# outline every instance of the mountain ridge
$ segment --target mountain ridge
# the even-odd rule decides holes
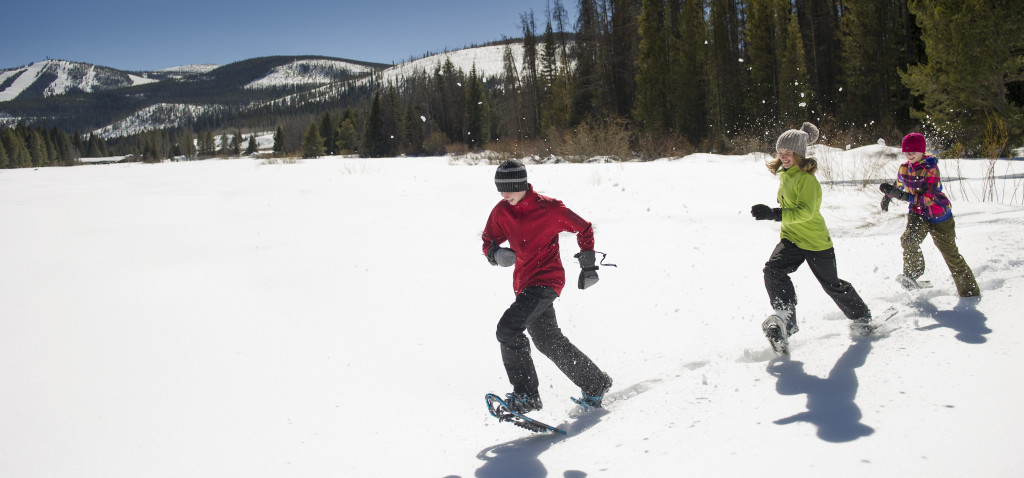
[[[201,64],[176,66],[160,70],[131,72],[85,63],[50,59],[20,67],[0,70],[0,125],[9,126],[20,123],[60,127],[67,131],[89,131],[107,138],[124,136],[154,129],[201,125],[210,119],[230,115],[258,114],[262,109],[280,112],[312,103],[329,103],[343,97],[360,98],[379,85],[400,83],[409,76],[429,72],[447,60],[466,71],[475,66],[481,78],[501,73],[504,46],[511,42],[521,53],[521,43],[510,41],[448,51],[393,65],[314,55],[256,57],[224,65]]]

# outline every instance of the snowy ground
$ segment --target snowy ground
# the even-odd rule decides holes
[[[569,431],[567,436],[536,435],[492,419],[484,408],[484,393],[509,391],[493,333],[496,320],[513,299],[510,270],[489,266],[480,251],[479,234],[494,203],[493,166],[452,164],[446,158],[386,159],[328,158],[277,165],[248,159],[0,170],[0,475],[12,477],[409,477],[648,477],[715,476],[1018,476],[1024,466],[1023,380],[1024,206],[976,200],[986,162],[941,163],[953,202],[960,248],[982,286],[982,300],[960,300],[934,245],[924,245],[932,289],[912,294],[896,288],[904,214],[878,210],[880,192],[848,175],[826,187],[823,212],[836,244],[840,276],[853,283],[876,313],[894,305],[899,311],[882,338],[852,341],[845,320],[804,267],[795,274],[801,323],[791,358],[775,358],[758,327],[769,310],[760,270],[778,239],[778,224],[751,219],[749,205],[774,202],[778,182],[761,164],[762,156],[697,156],[648,163],[530,165],[530,179],[540,193],[552,195],[595,224],[597,246],[619,268],[601,268],[601,282],[585,292],[569,286],[555,305],[565,333],[616,380],[607,409],[580,415],[568,398],[580,392],[543,357],[537,357],[545,408],[534,416]],[[854,165],[877,148],[818,151],[832,160]],[[997,169],[1003,188],[1019,184],[1024,162],[1000,162]],[[577,272],[574,237],[565,234],[562,251],[572,283]]]

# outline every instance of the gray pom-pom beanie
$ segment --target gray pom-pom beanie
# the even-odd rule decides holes
[[[777,141],[776,148],[777,151],[785,149],[792,151],[802,157],[807,158],[806,154],[807,146],[816,142],[819,137],[819,130],[815,125],[809,122],[804,122],[799,130],[792,129],[788,130],[781,134]]]

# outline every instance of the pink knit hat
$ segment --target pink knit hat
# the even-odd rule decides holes
[[[903,138],[902,143],[902,152],[906,153],[911,152],[917,152],[926,153],[926,141],[924,136],[919,133],[910,133]]]

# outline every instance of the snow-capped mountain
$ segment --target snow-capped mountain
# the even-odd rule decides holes
[[[207,117],[229,111],[235,114],[255,111],[272,106],[276,110],[300,107],[311,103],[332,104],[345,97],[363,94],[378,85],[400,85],[410,76],[435,73],[448,61],[467,74],[473,67],[484,81],[502,74],[505,44],[483,46],[436,54],[396,65],[389,65],[317,56],[265,57],[250,59],[222,66],[207,64],[186,65],[146,72],[125,72],[110,68],[60,60],[50,60],[0,71],[0,124],[19,123],[57,125],[67,130],[90,131],[107,138],[122,136],[189,123],[194,124]],[[518,64],[522,57],[522,43],[512,41],[511,48]],[[80,94],[72,103],[61,99],[67,94]]]
[[[62,60],[45,60],[22,67],[0,70],[0,102],[18,99],[53,97],[75,92],[91,92],[132,86],[149,83],[156,80],[106,67],[98,66],[85,63]]]

